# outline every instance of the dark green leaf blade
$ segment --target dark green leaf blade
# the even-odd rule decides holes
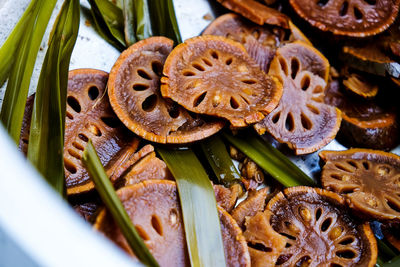
[[[127,241],[132,250],[139,259],[140,261],[149,266],[158,266],[158,264],[142,240],[137,232],[124,208],[102,166],[91,140],[90,139],[84,151],[82,160],[86,167],[92,179],[99,194]]]
[[[148,0],[129,0],[134,2],[135,23],[136,27],[136,39],[138,40],[142,40],[150,37],[153,35],[152,30],[152,26],[150,18],[149,7]],[[126,1],[128,0],[123,0]]]
[[[201,164],[195,155],[191,150],[171,150],[159,149],[157,150],[175,178],[177,183],[182,210],[186,237],[192,267],[193,266],[226,266],[218,212],[213,188],[210,181]]]
[[[30,131],[28,151],[28,158],[31,162],[53,187],[58,192],[63,196],[64,190],[64,171],[63,158],[64,138],[65,108],[69,62],[76,39],[78,35],[79,25],[79,0],[66,0],[63,5],[53,27],[49,42],[49,47],[44,60],[34,102]]]
[[[177,43],[181,43],[182,41],[175,13],[173,2],[172,0],[149,0],[150,15],[152,24],[153,34],[159,36],[164,36],[169,38],[173,40]]]
[[[214,172],[219,182],[223,184],[228,187],[235,183],[240,182],[241,177],[232,160],[229,154],[223,141],[219,136],[214,136],[205,140],[200,143],[201,148],[207,160]]]
[[[259,137],[250,134],[244,138],[235,137],[230,134],[225,133],[224,136],[230,143],[240,150],[246,155],[283,185],[287,187],[302,185],[307,185],[311,186],[315,185],[314,180],[305,174],[294,164],[279,151],[266,142],[259,140]]]
[[[123,0],[123,8],[124,24],[124,28],[125,42],[127,47],[131,45],[136,42],[135,24],[134,5],[134,0]]]
[[[24,27],[24,33],[20,41],[16,54],[12,55],[16,58],[10,73],[9,79],[6,90],[0,115],[1,121],[14,141],[18,144],[20,136],[20,133],[27,95],[28,93],[31,77],[39,48],[47,25],[55,5],[57,1],[55,0],[38,1],[34,9],[33,13],[31,17]]]

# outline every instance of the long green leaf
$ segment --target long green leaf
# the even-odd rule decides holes
[[[174,177],[177,183],[182,210],[187,243],[192,266],[226,266],[222,239],[217,207],[213,188],[210,181],[201,164],[195,155],[191,150],[172,150],[158,149],[159,153],[167,165]]]
[[[248,134],[245,138],[241,137],[235,137],[229,134],[225,133],[224,136],[230,143],[240,150],[246,155],[283,185],[287,187],[302,185],[309,185],[311,186],[315,185],[314,180],[305,174],[294,164],[279,151],[269,144],[261,140],[253,134]]]
[[[129,46],[136,42],[135,24],[134,5],[134,0],[123,0],[123,6],[124,26],[124,30],[125,40],[126,46]]]
[[[71,54],[78,35],[80,14],[79,11],[79,0],[66,0],[63,5],[53,27],[49,42],[49,47],[44,60],[36,92],[32,115],[29,140],[28,153],[28,158],[32,163],[54,188],[58,192],[62,195],[64,192],[64,171],[63,158],[64,136],[65,112],[66,95],[68,78],[68,71]]]
[[[104,39],[121,51],[125,49],[126,45],[125,46],[124,23],[124,18],[122,10],[111,2],[107,0],[88,0],[91,6],[91,10],[92,14],[97,30],[102,37]]]
[[[235,183],[239,182],[241,177],[232,160],[229,154],[223,141],[219,136],[214,136],[205,140],[200,143],[201,148],[207,160],[214,172],[219,182],[223,184],[228,187]]]
[[[152,30],[152,26],[150,18],[149,7],[148,0],[132,0],[130,1],[134,1],[134,8],[136,31],[136,39],[138,40],[142,40],[148,38],[153,35]]]
[[[140,261],[149,266],[158,266],[158,264],[150,252],[137,232],[124,208],[115,191],[103,167],[90,139],[83,153],[82,160],[86,167],[94,183],[98,193],[120,229],[132,250],[139,259]]]
[[[400,265],[400,255],[399,255],[394,258],[383,264],[380,264],[381,267],[399,267]]]
[[[31,77],[39,48],[47,25],[57,0],[42,0],[37,2],[34,8],[33,13],[25,25],[21,25],[19,30],[23,31],[23,35],[19,43],[19,45],[13,56],[15,57],[15,62],[11,69],[9,79],[6,90],[0,115],[0,119],[11,136],[16,143],[19,143],[20,133],[27,95],[28,93]]]
[[[175,13],[173,2],[172,0],[149,0],[150,14],[152,23],[153,35],[163,36],[167,37],[173,40],[177,43],[181,43],[182,41]]]

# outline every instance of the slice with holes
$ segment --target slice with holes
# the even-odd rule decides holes
[[[348,212],[344,198],[337,194],[323,189],[301,186],[285,189],[270,200],[264,212],[264,216],[269,219],[263,223],[271,226],[273,230],[286,239],[286,243],[275,263],[276,265],[289,266],[332,266],[374,266],[377,259],[377,246],[375,238],[368,222],[363,223],[355,219]],[[254,217],[247,221],[247,224],[253,223]],[[257,231],[253,234],[257,236]]]
[[[163,99],[160,94],[160,78],[162,74],[162,69],[166,58],[171,51],[173,46],[173,41],[164,37],[153,37],[137,42],[122,53],[113,67],[111,71],[108,83],[109,96],[112,107],[117,115],[126,126],[133,132],[147,140],[160,143],[187,143],[206,138],[217,132],[223,128],[223,122],[204,118],[190,114],[181,107],[170,101]]]
[[[205,29],[202,35],[213,35],[226,37],[243,44],[250,56],[259,64],[260,68],[268,73],[269,65],[275,54],[275,50],[285,42],[289,42],[299,38],[303,40],[307,40],[297,27],[292,23],[290,23],[290,28],[294,34],[288,35],[286,31],[279,27],[268,25],[261,26],[244,19],[238,15],[233,13],[228,13],[217,18]]]
[[[220,3],[225,7],[237,13],[259,25],[267,24],[279,26],[283,28],[289,28],[288,22],[289,20],[287,16],[274,9],[260,3],[254,0],[216,0]]]
[[[334,139],[339,129],[341,120],[340,111],[336,108],[323,103],[323,99],[327,82],[329,71],[329,64],[325,57],[314,48],[300,41],[297,41],[278,49],[275,57],[271,64],[269,74],[278,76],[283,84],[283,95],[277,108],[262,121],[254,126],[259,134],[263,134],[266,130],[281,143],[286,143],[290,148],[294,149],[296,154],[305,154],[313,152],[321,148]]]
[[[221,117],[230,121],[233,127],[243,127],[259,121],[275,108],[282,94],[282,86],[277,79],[264,73],[248,55],[244,47],[239,43],[224,37],[207,35],[192,38],[177,46],[167,58],[164,68],[164,75],[161,88],[162,95],[175,101],[189,110],[197,113]]]
[[[339,35],[344,35],[356,37],[362,37],[375,35],[385,30],[394,22],[399,10],[400,0],[316,0],[312,1],[308,0],[290,0],[291,5],[297,13],[300,16],[314,26],[324,31],[329,31]]]
[[[399,142],[399,133],[398,116],[396,110],[392,105],[390,99],[398,99],[390,95],[387,84],[381,81],[377,82],[386,90],[381,90],[375,98],[371,100],[366,100],[346,94],[346,90],[344,92],[338,79],[332,79],[329,84],[326,94],[324,98],[325,103],[338,107],[342,112],[342,124],[336,139],[343,144],[350,147],[358,147],[387,150],[394,148]]]
[[[400,157],[394,154],[375,150],[361,149],[352,149],[345,151],[324,151],[320,153],[320,157],[325,163],[322,172],[321,181],[324,188],[343,194],[346,198],[351,208],[369,218],[374,218],[384,220],[389,220],[400,221]]]
[[[158,180],[152,180],[119,189],[117,193],[131,220],[134,225],[152,254],[161,266],[190,266],[189,256],[187,249],[181,211],[176,184],[172,181]],[[250,266],[250,260],[246,244],[242,232],[230,215],[219,207],[219,215],[221,223],[221,229],[225,250],[226,261],[228,266]],[[109,213],[105,209],[99,214],[94,227],[116,243],[128,253],[133,256],[133,254],[125,239]]]

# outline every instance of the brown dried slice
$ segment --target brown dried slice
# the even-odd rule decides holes
[[[186,143],[195,141],[206,138],[219,131],[223,126],[223,122],[210,119],[201,118],[197,116],[193,117],[186,111],[174,103],[164,100],[160,94],[160,78],[165,60],[173,47],[173,41],[164,37],[153,37],[137,42],[122,53],[113,67],[111,71],[108,83],[108,91],[111,104],[116,114],[129,129],[138,135],[150,141],[161,143]]]
[[[235,184],[228,188],[222,185],[213,185],[214,190],[217,204],[222,208],[226,210],[229,214],[231,212],[235,205],[237,201],[239,196],[242,192],[242,190],[241,185],[237,184]]]
[[[273,110],[279,101],[283,88],[277,79],[264,73],[248,55],[244,47],[239,43],[223,37],[206,35],[192,38],[177,46],[168,57],[163,70],[166,77],[162,78],[161,92],[164,97],[170,98],[192,112],[221,117],[229,120],[233,127],[243,127],[261,120],[267,114]]]
[[[256,1],[252,0],[216,0],[220,3],[225,7],[237,13],[259,25],[267,24],[279,26],[284,28],[288,28],[288,22],[289,20],[287,16],[272,8],[266,6]]]
[[[77,205],[76,205],[73,207],[76,212],[86,221],[92,224],[93,224],[96,218],[97,214],[99,210],[100,204],[95,202],[89,202]]]
[[[340,126],[341,118],[340,111],[336,108],[323,103],[324,92],[327,84],[327,80],[329,72],[329,64],[325,57],[314,48],[300,41],[297,41],[278,49],[275,57],[271,64],[269,74],[277,76],[282,81],[284,89],[282,97],[277,108],[262,121],[254,126],[259,134],[263,134],[266,130],[281,143],[285,143],[299,155],[314,152],[327,144],[334,139]]]
[[[377,258],[377,244],[368,222],[364,223],[355,220],[348,212],[344,198],[335,193],[323,189],[300,186],[285,189],[270,200],[264,213],[270,219],[263,224],[269,223],[275,231],[286,238],[286,245],[281,252],[275,264],[281,266],[326,266],[374,266]],[[254,232],[255,238],[258,232]]]
[[[27,155],[29,141],[30,129],[31,120],[33,109],[35,94],[31,94],[27,99],[25,107],[24,113],[21,130],[20,134],[19,149],[25,155]]]
[[[399,135],[398,116],[395,110],[391,108],[385,96],[381,98],[378,94],[379,99],[367,100],[354,99],[341,92],[340,88],[340,84],[337,79],[333,79],[329,85],[324,99],[325,103],[338,107],[342,112],[342,124],[339,132],[337,136],[338,140],[345,145],[355,147],[363,147],[377,149],[389,150],[395,147],[399,141]]]
[[[152,254],[161,266],[190,266],[189,257],[187,250],[185,239],[184,229],[176,184],[172,181],[158,180],[152,180],[119,189],[117,193],[130,218]],[[226,261],[229,266],[250,266],[250,260],[246,243],[240,229],[227,212],[219,207],[219,214],[221,222],[221,228],[225,250]],[[104,210],[99,214],[94,227],[103,233],[132,256],[134,255],[119,229],[108,212]]]
[[[370,217],[385,220],[400,220],[400,157],[394,154],[375,150],[361,149],[351,149],[346,151],[324,151],[320,153],[321,159],[326,163],[322,171],[321,181],[324,188],[343,194],[346,198],[351,208],[358,212]]]
[[[344,35],[358,37],[363,37],[377,34],[385,30],[394,22],[399,10],[400,0],[317,0],[313,1],[307,0],[290,0],[290,3],[299,16],[300,16],[314,26],[324,31],[329,31],[339,35]]]
[[[89,69],[74,70],[69,72],[67,100],[64,154],[64,159],[67,193],[70,194],[76,194],[93,189],[94,185],[81,161],[82,153],[89,139],[91,139],[98,153],[100,160],[107,171],[115,163],[124,149],[129,149],[136,150],[139,141],[127,130],[115,115],[111,108],[105,91],[108,74],[102,71]]]
[[[378,92],[378,85],[372,81],[368,80],[368,78],[359,74],[355,73],[351,73],[344,79],[343,80],[343,84],[345,88],[349,90],[353,93],[364,98],[372,98],[376,96]]]

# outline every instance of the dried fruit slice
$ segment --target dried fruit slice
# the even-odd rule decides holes
[[[242,190],[241,185],[237,184],[235,184],[228,188],[222,185],[213,185],[214,190],[217,204],[222,208],[228,212],[228,213],[231,212],[235,205],[237,201],[239,196],[242,192]]]
[[[190,266],[188,254],[185,239],[184,229],[176,184],[172,181],[158,180],[152,180],[119,189],[117,193],[137,230],[152,254],[161,266]],[[221,228],[225,250],[226,261],[229,266],[250,266],[250,260],[245,240],[240,229],[230,215],[219,207],[219,214],[221,222]],[[99,214],[94,227],[103,233],[131,255],[133,254],[126,241],[110,215],[105,209]]]
[[[177,46],[167,58],[164,68],[164,73],[167,77],[162,78],[161,92],[164,97],[170,98],[191,111],[198,113],[221,117],[228,119],[234,127],[243,127],[261,120],[267,114],[273,110],[279,101],[283,88],[277,79],[264,73],[248,55],[244,47],[240,44],[224,37],[207,35],[192,38]]]
[[[356,73],[351,73],[347,75],[345,79],[343,79],[343,83],[344,87],[353,93],[364,98],[372,98],[376,96],[378,92],[378,85],[372,81],[371,81],[366,77]]]
[[[365,100],[355,99],[342,93],[340,89],[340,84],[337,79],[333,79],[329,85],[324,99],[325,103],[338,107],[342,112],[342,124],[339,132],[337,136],[338,140],[345,145],[353,147],[363,147],[376,149],[389,150],[395,147],[399,141],[399,135],[398,116],[395,110],[391,108],[385,96],[381,97],[379,94],[375,99],[369,101]],[[376,100],[382,101],[382,104]]]
[[[340,126],[341,118],[340,111],[336,108],[323,103],[324,92],[327,84],[327,80],[329,72],[329,64],[325,57],[314,48],[300,41],[296,41],[278,49],[276,55],[271,64],[269,74],[277,76],[282,81],[284,89],[282,97],[277,108],[262,121],[254,126],[259,134],[263,134],[266,130],[281,143],[286,143],[290,148],[294,149],[296,154],[304,154],[314,152],[327,144],[334,139]]]
[[[321,181],[324,188],[343,194],[349,203],[351,208],[369,217],[385,220],[400,220],[400,157],[394,154],[375,150],[361,149],[352,149],[345,151],[324,151],[319,154],[322,160],[326,163],[322,171]]]
[[[268,240],[269,235],[278,245],[280,240],[276,235],[276,232],[286,239],[286,245],[276,247],[275,251],[270,246],[270,261],[275,260],[275,264],[281,266],[337,266],[374,266],[377,256],[377,247],[375,238],[368,223],[359,223],[348,214],[344,198],[335,193],[323,189],[300,186],[286,189],[278,194],[269,201],[264,213],[259,213],[255,216],[247,220],[246,225],[259,226],[258,231],[252,231],[251,236],[255,241],[259,235],[261,240]],[[252,247],[260,252],[262,248]],[[247,242],[249,237],[245,233]],[[276,252],[280,253],[278,258]],[[252,258],[252,262],[257,260]]]
[[[32,113],[33,111],[33,106],[34,102],[35,94],[31,94],[27,99],[25,107],[24,113],[21,130],[20,134],[19,149],[25,155],[27,155],[28,148],[29,142],[30,129]]]
[[[160,77],[162,74],[162,69],[166,58],[171,51],[173,46],[173,41],[164,37],[152,37],[136,43],[122,53],[113,67],[111,71],[108,83],[109,96],[112,107],[117,115],[126,126],[132,131],[138,135],[150,141],[161,143],[186,143],[195,141],[206,138],[219,131],[223,126],[223,122],[210,119],[206,119],[196,116],[192,117],[188,112],[174,103],[164,100],[160,94]]]
[[[256,1],[252,0],[216,0],[220,3],[226,8],[227,8],[242,15],[244,17],[250,20],[259,25],[267,24],[279,26],[284,28],[288,28],[288,22],[289,20],[287,16],[272,8],[266,6]]]
[[[358,37],[363,37],[377,34],[385,30],[394,22],[399,10],[400,0],[317,0],[313,1],[305,0],[290,0],[290,3],[299,16],[300,16],[314,26],[324,31],[332,31],[334,34]]]

